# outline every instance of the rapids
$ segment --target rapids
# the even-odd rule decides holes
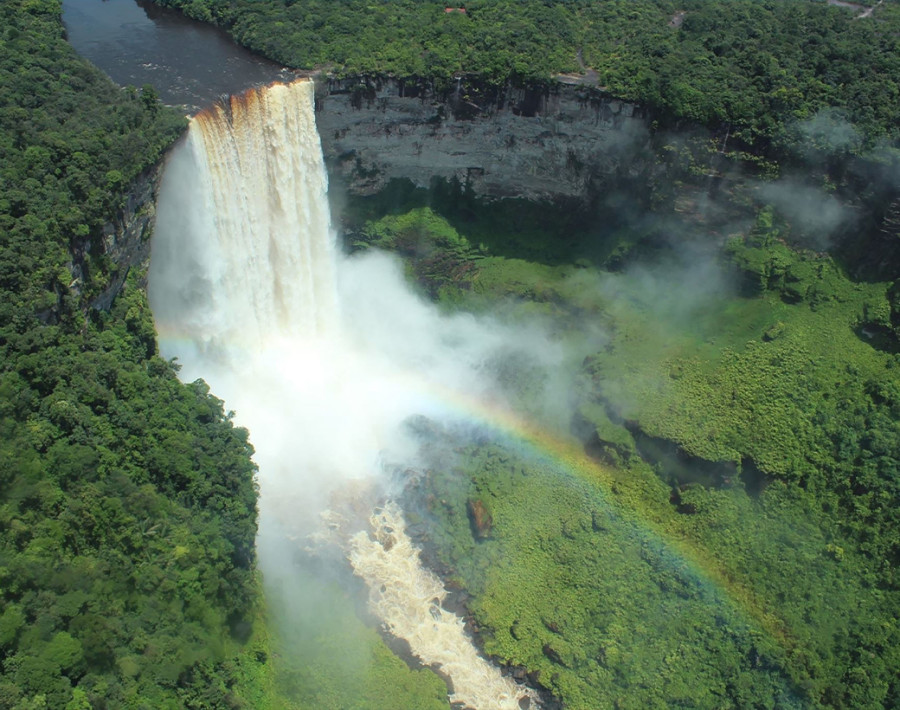
[[[509,679],[501,676],[498,669],[479,656],[465,630],[462,618],[441,608],[447,592],[439,578],[421,565],[418,551],[407,534],[402,513],[395,504],[389,503],[370,517],[373,534],[359,531],[351,539],[350,560],[356,573],[365,580],[370,590],[370,605],[392,634],[407,641],[414,654],[426,664],[438,668],[453,680],[454,689],[450,699],[467,707],[512,710],[519,708],[518,700],[523,696],[522,689]]]

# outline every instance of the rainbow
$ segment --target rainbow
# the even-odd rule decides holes
[[[533,460],[544,462],[598,491],[609,512],[648,542],[674,568],[687,571],[711,600],[729,605],[751,627],[761,629],[788,653],[797,645],[783,621],[771,611],[765,602],[737,573],[677,530],[671,506],[657,503],[617,481],[615,472],[587,456],[578,442],[517,414],[500,402],[478,398],[444,386],[411,372],[395,372],[397,387],[423,405],[419,411],[482,426]],[[218,341],[237,363],[253,359],[241,356],[248,343],[260,352],[285,343],[275,330],[261,327],[248,336],[249,343],[232,342],[236,331],[230,330]],[[158,322],[160,343],[165,352],[190,353],[202,348],[187,324],[179,325],[179,318],[173,318],[168,326]],[[260,92],[252,92],[195,118],[200,124],[242,116],[260,101]],[[301,271],[285,267],[282,284],[293,284]],[[323,224],[317,224],[319,238],[326,241],[330,236],[325,208]],[[323,258],[313,262],[310,273],[318,277]],[[270,259],[258,259],[264,272],[270,265]],[[229,301],[230,308],[244,305],[238,301]],[[256,322],[248,315],[245,320],[234,318],[238,322]],[[258,277],[257,281],[266,282],[267,272]],[[311,141],[312,130],[302,134]],[[290,332],[319,332],[299,329]],[[289,233],[297,233],[292,223]]]
[[[797,644],[782,619],[770,612],[757,594],[719,561],[688,539],[673,533],[667,524],[673,515],[666,506],[656,506],[637,495],[628,495],[617,480],[613,469],[586,455],[581,444],[572,437],[564,436],[520,416],[498,402],[483,401],[466,394],[408,375],[420,392],[436,400],[461,421],[477,424],[497,433],[527,458],[547,463],[600,491],[610,513],[642,533],[674,567],[688,570],[702,588],[728,603],[748,621],[764,631],[787,652]]]
[[[791,650],[795,643],[784,622],[770,611],[756,593],[718,560],[686,538],[672,531],[672,514],[667,506],[656,506],[637,494],[630,495],[616,479],[615,470],[585,455],[582,445],[574,438],[562,435],[517,414],[498,400],[481,399],[431,381],[415,373],[406,372],[398,375],[397,383],[421,400],[423,409],[441,416],[450,421],[476,425],[496,434],[498,441],[514,448],[526,458],[545,463],[599,490],[610,513],[642,534],[673,567],[687,570],[703,589],[728,602],[754,625],[762,629],[785,650]],[[167,352],[187,352],[197,344],[187,333],[165,330],[158,335]]]

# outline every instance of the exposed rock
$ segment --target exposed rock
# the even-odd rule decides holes
[[[492,517],[488,508],[482,500],[470,498],[467,502],[467,509],[469,518],[473,533],[478,540],[483,540],[490,537],[492,525]]]
[[[376,194],[393,179],[406,178],[419,187],[429,187],[434,178],[456,179],[481,198],[521,197],[533,200],[589,197],[624,176],[635,176],[654,165],[649,143],[648,121],[637,106],[604,96],[601,91],[582,86],[557,84],[531,89],[509,87],[492,93],[460,82],[456,88],[440,94],[432,86],[392,79],[374,80],[321,80],[317,88],[317,122],[329,170],[354,194]]]
[[[670,27],[677,28],[681,27],[687,14],[686,11],[680,10],[674,13],[670,20],[668,24]]]
[[[111,265],[107,286],[91,303],[91,307],[102,310],[108,309],[121,289],[132,267],[143,267],[148,263],[150,255],[150,237],[155,226],[156,208],[156,198],[164,160],[141,174],[133,183],[123,206],[112,221],[104,225],[102,246],[104,255],[108,257]],[[76,256],[73,265],[74,280],[80,283],[85,270],[84,261]]]
[[[531,687],[547,689],[541,681],[542,679],[542,673],[540,669],[534,670],[527,673],[527,679],[528,683]]]

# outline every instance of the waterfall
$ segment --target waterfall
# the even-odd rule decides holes
[[[488,387],[482,371],[487,352],[505,342],[499,328],[481,326],[469,317],[442,318],[407,290],[398,264],[383,254],[348,260],[338,254],[330,221],[325,168],[315,123],[312,81],[255,89],[203,112],[192,120],[186,141],[172,153],[161,184],[149,279],[149,295],[164,356],[179,358],[183,380],[203,377],[249,430],[259,468],[260,504],[259,560],[264,576],[282,574],[291,549],[322,534],[323,515],[338,502],[353,499],[355,507],[368,506],[368,528],[342,530],[340,543],[345,561],[370,588],[371,608],[392,634],[404,638],[422,662],[439,667],[454,682],[452,700],[473,708],[519,708],[518,700],[533,696],[479,656],[460,619],[439,607],[446,593],[439,579],[422,567],[418,551],[405,535],[399,510],[390,503],[374,514],[372,507],[391,493],[379,464],[384,455],[403,462],[415,455],[416,443],[402,424],[410,415],[443,416],[444,406],[428,392],[462,382],[472,392]],[[393,534],[385,533],[388,516]]]
[[[164,335],[171,326],[204,345],[215,347],[238,346],[259,351],[270,338],[318,335],[336,324],[335,255],[327,198],[327,182],[312,104],[313,83],[304,81],[289,85],[278,84],[262,89],[254,89],[198,114],[192,122],[187,139],[188,156],[195,178],[189,186],[179,180],[180,195],[165,195],[181,202],[175,214],[161,211],[159,229],[164,237],[154,241],[150,293],[157,322]]]

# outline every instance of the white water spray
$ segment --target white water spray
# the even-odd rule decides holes
[[[334,248],[327,198],[327,182],[307,82],[294,87],[276,84],[265,90],[253,90],[196,116],[187,137],[189,156],[176,156],[175,160],[193,160],[189,175],[174,176],[161,200],[178,200],[174,210],[162,208],[153,252],[151,296],[160,328],[176,327],[189,339],[208,346],[239,346],[252,351],[262,352],[270,339],[320,335],[336,322]],[[184,166],[172,165],[173,172]]]
[[[412,414],[440,417],[447,412],[434,390],[461,387],[471,396],[484,396],[492,387],[483,367],[490,354],[509,343],[501,328],[485,328],[470,317],[441,318],[407,291],[397,262],[379,253],[347,261],[336,254],[327,201],[327,181],[314,118],[311,81],[250,91],[193,119],[186,143],[174,152],[162,182],[148,291],[165,357],[179,357],[183,379],[204,378],[250,431],[260,471],[260,529],[257,546],[263,573],[284,563],[286,545],[317,532],[321,516],[336,495],[346,497],[356,481],[379,481],[381,454],[401,462],[413,457],[417,443],[407,438],[401,423]],[[358,575],[370,586],[372,608],[393,634],[405,638],[422,662],[439,666],[454,682],[453,700],[474,708],[518,708],[518,700],[531,695],[478,656],[459,619],[433,603],[446,595],[439,580],[423,568],[395,507],[389,506],[371,519],[374,537],[362,532],[352,537],[347,552]],[[386,516],[391,517],[392,534],[385,533]],[[371,491],[372,482],[357,488]]]

